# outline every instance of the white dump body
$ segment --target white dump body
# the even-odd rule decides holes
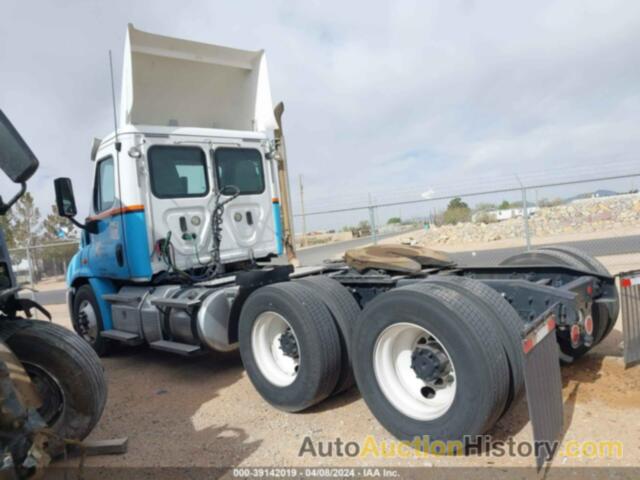
[[[134,211],[143,220],[146,238],[138,233],[126,236],[127,251],[143,252],[136,256],[147,268],[137,268],[131,276],[142,281],[168,268],[167,261],[158,253],[162,240],[170,239],[171,260],[180,269],[198,268],[214,259],[212,216],[217,192],[225,185],[235,185],[241,194],[226,205],[223,217],[220,257],[225,264],[269,257],[279,253],[282,244],[278,235],[280,218],[277,202],[278,192],[274,160],[266,156],[275,121],[264,52],[243,50],[201,43],[142,32],[129,25],[125,45],[118,136],[122,152],[116,152],[114,134],[105,138],[95,146],[91,157],[96,161],[94,185],[98,182],[99,165],[104,161],[116,160],[110,171],[115,177],[113,188],[117,195],[106,212],[93,202],[90,213],[92,217],[110,218],[111,211]],[[123,219],[91,240],[96,246],[125,239],[119,232],[126,229]],[[112,248],[100,247],[109,258],[113,257]],[[128,212],[129,223],[133,222],[134,216]]]
[[[251,131],[273,130],[276,126],[264,51],[250,51],[207,44],[153,34],[137,30],[129,24],[125,46],[121,98],[120,125],[147,125],[193,127]]]

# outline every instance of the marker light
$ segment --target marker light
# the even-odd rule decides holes
[[[128,151],[129,156],[136,159],[140,158],[142,154],[139,148],[135,146],[132,146]]]

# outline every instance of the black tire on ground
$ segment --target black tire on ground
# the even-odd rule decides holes
[[[364,307],[357,325],[352,346],[354,372],[359,389],[370,410],[382,425],[399,439],[411,441],[418,437],[429,436],[430,441],[462,441],[465,435],[480,435],[492,427],[504,408],[508,393],[509,380],[508,363],[493,321],[468,298],[452,290],[433,284],[422,283],[395,289],[377,296]],[[388,361],[385,352],[395,349],[384,350],[385,336],[399,328],[398,340],[406,341],[404,329],[417,327],[425,330],[443,346],[452,362],[455,380],[454,396],[446,410],[424,415],[411,414],[408,410],[402,411],[384,391],[395,383],[389,382],[381,386],[385,376],[407,375],[409,365],[404,366],[404,372],[396,374],[398,362],[385,370],[384,366]],[[415,405],[411,397],[405,397]],[[424,342],[419,339],[416,345]]]
[[[530,266],[543,265],[560,265],[580,269],[584,269],[584,265],[573,257],[563,252],[539,249],[536,249],[519,253],[507,258],[500,263],[500,265],[511,266],[532,265]]]
[[[553,250],[568,254],[584,264],[587,269],[604,276],[612,276],[608,270],[600,261],[583,251],[577,248],[569,246],[545,246],[543,250]],[[603,307],[607,310],[607,324],[602,335],[598,342],[602,341],[611,331],[615,325],[619,315],[619,298],[617,290],[614,285],[615,295],[615,302]]]
[[[78,288],[75,294],[73,304],[74,317],[72,322],[74,329],[83,339],[89,343],[99,356],[104,356],[108,354],[112,345],[108,339],[102,337],[101,333],[104,329],[103,321],[100,309],[96,298],[92,288],[88,283]],[[83,304],[87,304],[91,306],[92,311],[94,312],[97,330],[94,335],[88,335],[83,324],[84,320],[80,318]]]
[[[473,279],[457,276],[440,276],[429,277],[426,282],[442,285],[452,289],[463,295],[471,296],[474,302],[485,310],[487,316],[491,317],[495,323],[503,347],[508,360],[510,377],[509,393],[503,414],[509,409],[514,400],[518,398],[523,391],[524,383],[524,358],[521,343],[521,336],[525,323],[511,305],[497,291],[483,283]]]
[[[342,353],[342,364],[339,378],[333,393],[342,393],[355,385],[350,356],[350,347],[352,339],[352,332],[361,310],[356,300],[340,282],[325,276],[314,276],[298,280],[298,282],[316,290],[332,315],[339,333]]]
[[[528,252],[523,252],[508,258],[501,262],[501,265],[551,265],[566,266],[582,270],[586,267],[583,263],[570,254],[555,250],[536,249]],[[592,316],[594,327],[594,340],[591,346],[581,345],[577,348],[573,348],[569,335],[569,331],[558,331],[557,334],[558,343],[561,351],[566,355],[574,359],[578,359],[588,352],[603,336],[608,324],[608,317],[602,314],[602,309],[596,306],[592,311]]]
[[[239,349],[244,366],[255,388],[267,402],[279,409],[291,412],[301,411],[314,405],[328,397],[333,391],[337,383],[341,368],[341,353],[340,338],[331,314],[317,293],[308,287],[296,282],[285,282],[262,287],[251,294],[243,305],[239,322]],[[293,381],[285,385],[279,385],[269,380],[261,369],[267,367],[258,364],[252,343],[254,328],[259,319],[270,316],[270,311],[282,317],[288,324],[296,340],[299,362]]]
[[[102,415],[107,397],[107,386],[102,366],[96,354],[88,344],[73,332],[53,323],[33,320],[14,320],[21,323],[20,327],[5,341],[23,364],[44,401],[39,411],[50,428],[60,437],[68,439],[82,440],[92,431]],[[53,457],[64,452],[64,444],[59,438],[50,438],[47,449]]]

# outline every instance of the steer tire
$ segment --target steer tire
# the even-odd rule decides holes
[[[583,264],[587,269],[604,276],[611,276],[610,272],[600,261],[583,251],[577,248],[569,246],[545,246],[543,250],[551,250],[561,252],[569,255],[573,257]],[[619,315],[619,301],[617,289],[614,286],[616,298],[614,302],[608,306],[604,305],[600,308],[606,309],[607,319],[606,325],[603,330],[597,343],[600,343],[604,338],[608,336],[611,331],[614,327]]]
[[[30,376],[43,401],[43,405],[39,408],[39,412],[56,436],[48,440],[48,452],[53,456],[61,455],[64,451],[64,443],[61,439],[82,440],[93,430],[103,413],[107,396],[107,386],[102,366],[95,352],[87,343],[74,333],[56,324],[34,320],[14,320],[22,325],[5,341],[25,367],[26,371]]]
[[[79,287],[74,297],[73,304],[73,317],[72,322],[74,330],[94,349],[99,356],[106,356],[111,349],[112,343],[107,339],[102,337],[101,333],[104,329],[103,319],[99,305],[91,285],[86,284]],[[89,305],[94,312],[97,330],[94,335],[88,335],[81,325],[80,312],[84,305]]]
[[[355,380],[352,369],[349,349],[352,341],[352,332],[361,310],[356,300],[341,283],[326,276],[315,276],[301,279],[297,282],[313,289],[318,293],[334,319],[340,338],[342,358],[342,364],[339,378],[333,393],[337,394],[346,391],[355,385]]]
[[[334,391],[341,369],[341,352],[340,337],[330,312],[318,294],[306,286],[295,282],[285,282],[259,288],[248,297],[241,310],[239,322],[239,350],[246,371],[255,388],[268,403],[281,410],[292,412],[302,411],[322,401]],[[265,373],[268,369],[270,359],[254,351],[254,339],[258,348],[262,343],[254,338],[254,331],[259,320],[268,319],[273,314],[281,317],[289,325],[297,343],[299,364],[296,373],[291,375],[288,384],[274,383]]]
[[[492,427],[504,409],[508,393],[509,381],[508,362],[493,320],[469,297],[444,287],[426,283],[421,283],[395,289],[379,295],[367,304],[357,325],[352,346],[354,372],[360,392],[373,414],[386,429],[401,440],[411,441],[428,435],[429,441],[464,441],[465,436],[481,435]],[[403,329],[425,329],[444,347],[453,365],[455,388],[450,404],[440,411],[425,413],[425,401],[412,391],[402,392],[403,385],[409,385],[420,393],[424,391],[411,375],[407,358],[407,350],[402,347],[385,348],[384,336],[398,328],[401,332],[396,337],[401,341],[413,341],[410,335],[405,335]],[[393,358],[393,351],[399,355],[397,360]],[[401,406],[408,401],[409,408]],[[421,342],[419,338],[413,352]]]
[[[514,400],[518,398],[523,391],[524,381],[524,358],[521,343],[521,336],[525,323],[510,304],[496,290],[477,280],[456,276],[435,276],[427,278],[427,282],[441,285],[452,289],[463,295],[473,297],[474,302],[486,311],[486,315],[492,318],[495,324],[508,360],[510,377],[509,395],[503,414],[509,409]]]
[[[507,266],[514,265],[548,265],[565,266],[581,270],[585,270],[585,264],[570,254],[557,250],[543,248],[517,254],[502,261],[501,265]],[[558,332],[557,338],[560,349],[564,354],[575,360],[583,356],[595,345],[602,339],[608,324],[608,316],[603,314],[603,309],[597,304],[592,311],[592,317],[594,326],[593,335],[594,340],[591,346],[587,346],[583,344],[576,348],[572,346],[568,330]]]

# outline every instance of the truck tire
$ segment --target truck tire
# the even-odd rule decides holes
[[[557,251],[570,255],[582,263],[587,269],[604,276],[611,276],[611,274],[605,266],[600,261],[583,251],[577,248],[569,246],[546,246],[542,249]],[[615,325],[619,315],[619,298],[617,288],[614,287],[616,296],[615,302],[609,305],[604,307],[607,311],[607,323],[603,330],[601,337],[597,343],[603,340],[611,331]]]
[[[254,386],[264,399],[276,408],[291,412],[301,411],[327,398],[334,391],[341,369],[341,353],[340,338],[332,316],[325,304],[312,289],[296,282],[285,282],[259,288],[248,297],[241,310],[239,324],[239,350],[245,369]]]
[[[376,297],[365,306],[355,331],[352,347],[354,372],[359,389],[370,410],[382,425],[400,440],[412,441],[427,435],[430,441],[464,441],[463,437],[482,434],[492,427],[504,408],[507,399],[509,379],[507,360],[494,321],[466,297],[450,289],[426,283],[421,283],[391,290]]]
[[[333,393],[337,394],[346,391],[355,385],[350,356],[350,347],[352,339],[352,332],[356,321],[361,310],[356,300],[340,282],[325,276],[314,276],[298,280],[298,282],[311,288],[322,294],[321,298],[330,312],[335,322],[340,338],[342,358],[342,365],[338,381]]]
[[[585,265],[573,256],[567,253],[556,250],[542,249],[538,249],[527,252],[517,254],[502,261],[500,265],[549,265],[566,266],[582,270],[585,270]],[[592,309],[593,329],[593,343],[589,347],[583,344],[576,348],[572,346],[568,331],[558,331],[557,335],[558,342],[561,352],[575,360],[581,357],[585,354],[602,339],[608,324],[608,315],[603,315],[602,309],[596,306]]]
[[[96,352],[100,356],[104,356],[108,354],[111,344],[109,340],[102,337],[101,333],[104,329],[101,313],[98,303],[92,288],[89,284],[85,284],[78,289],[74,297],[73,306],[74,317],[72,321],[74,329]]]
[[[14,320],[23,324],[6,340],[7,344],[23,364],[26,371],[30,376],[43,401],[39,412],[56,437],[49,439],[48,450],[53,457],[64,453],[64,442],[60,439],[82,440],[92,431],[103,413],[107,396],[107,386],[100,360],[90,346],[74,333],[61,326],[47,322],[34,320]]]
[[[486,315],[490,316],[496,325],[508,362],[510,378],[509,393],[503,415],[509,409],[514,400],[518,398],[523,391],[524,381],[524,360],[520,337],[524,327],[524,322],[510,304],[496,290],[477,280],[458,276],[441,276],[428,277],[427,282],[444,286],[452,289],[463,295],[467,295],[477,305],[486,310]]]

